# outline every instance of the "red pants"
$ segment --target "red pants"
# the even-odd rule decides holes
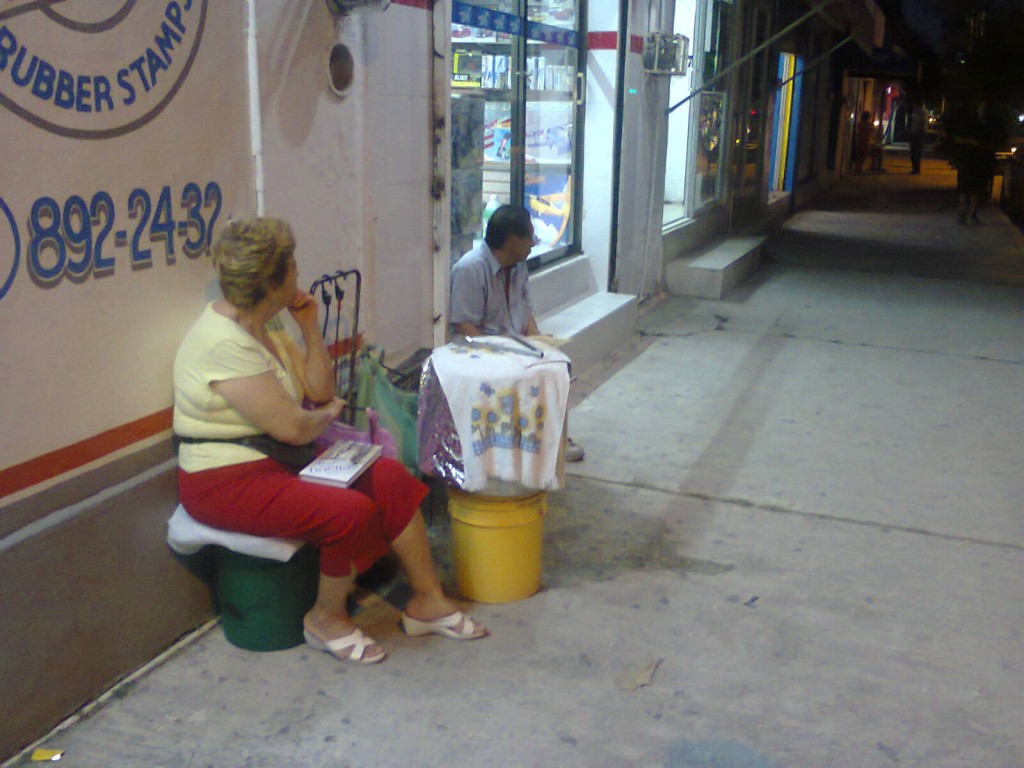
[[[294,471],[270,458],[192,473],[178,471],[179,500],[193,519],[215,528],[260,536],[298,539],[311,543],[320,550],[320,570],[325,576],[349,576],[353,566],[362,573],[388,551],[390,543],[404,530],[427,493],[427,488],[395,460],[380,458],[349,488],[336,488],[300,480]]]

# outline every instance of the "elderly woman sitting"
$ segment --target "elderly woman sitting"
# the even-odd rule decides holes
[[[443,594],[431,557],[425,526],[418,507],[428,491],[397,462],[381,457],[351,488],[338,488],[300,481],[296,470],[235,439],[263,434],[297,447],[315,440],[337,419],[345,402],[334,396],[332,366],[318,328],[316,303],[310,295],[298,289],[294,238],[289,224],[273,218],[229,222],[212,251],[223,297],[209,304],[183,340],[174,363],[174,432],[185,440],[179,448],[178,498],[193,518],[212,527],[262,536],[305,540],[320,550],[320,575],[316,603],[303,620],[307,643],[338,658],[366,664],[382,661],[387,653],[352,623],[345,604],[356,577],[390,549],[397,555],[413,593],[402,614],[402,628],[410,635],[438,634],[458,640],[486,637],[488,630],[464,614]],[[305,350],[271,329],[273,319],[286,309],[301,329]],[[304,409],[305,400],[316,406]]]

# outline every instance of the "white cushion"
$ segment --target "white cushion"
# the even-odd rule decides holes
[[[224,547],[240,554],[286,562],[303,546],[304,541],[291,539],[262,537],[242,533],[226,531],[210,527],[195,520],[189,515],[183,506],[179,504],[168,522],[168,544],[177,552],[184,555],[193,554],[208,545],[215,545]]]

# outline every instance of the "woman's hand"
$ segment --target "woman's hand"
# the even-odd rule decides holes
[[[330,403],[320,406],[327,410],[330,415],[329,424],[339,419],[342,411],[347,403],[343,398],[333,397]]]
[[[310,333],[318,334],[318,311],[316,300],[308,293],[298,290],[287,309],[306,337]]]
[[[304,365],[306,384],[305,397],[314,402],[321,403],[329,402],[335,391],[334,367],[318,325],[318,309],[316,300],[308,293],[298,290],[287,309],[300,328],[306,349],[306,359]]]

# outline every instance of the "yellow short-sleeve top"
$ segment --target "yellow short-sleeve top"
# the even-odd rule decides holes
[[[173,374],[174,390],[173,431],[178,435],[194,437],[229,438],[260,434],[261,430],[232,407],[210,384],[214,382],[258,375],[270,371],[298,403],[303,398],[303,383],[295,363],[297,346],[278,320],[270,334],[285,366],[257,340],[232,320],[214,311],[211,302],[188,331],[176,355]],[[179,450],[179,466],[188,473],[263,459],[263,454],[251,448],[231,443],[181,443]]]

